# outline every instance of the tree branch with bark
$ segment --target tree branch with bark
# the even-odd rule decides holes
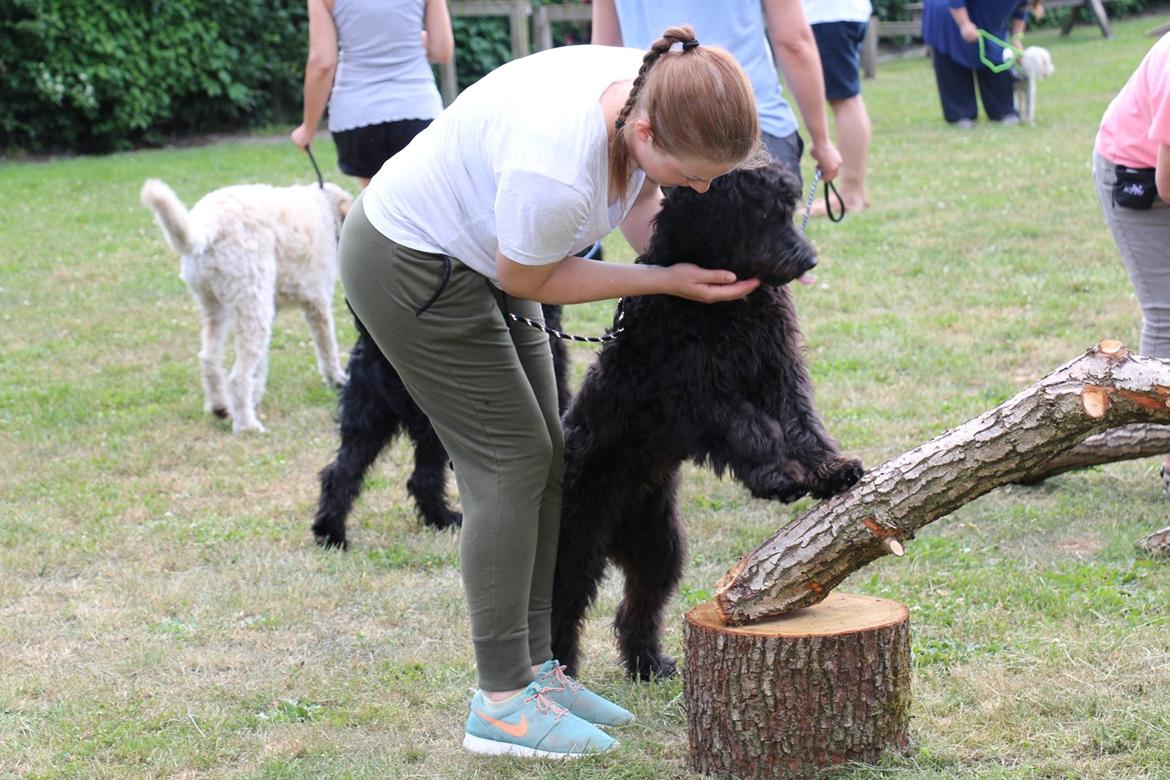
[[[851,490],[812,507],[739,561],[716,585],[715,603],[725,624],[739,625],[818,603],[851,573],[886,554],[902,555],[903,545],[919,529],[1004,483],[1036,481],[1060,472],[1051,466],[1080,446],[1098,452],[1108,436],[1093,443],[1089,437],[1132,424],[1170,423],[1170,361],[1135,355],[1119,342],[1108,340],[1057,369],[997,407],[869,471]]]

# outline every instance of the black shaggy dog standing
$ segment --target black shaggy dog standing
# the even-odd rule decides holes
[[[822,499],[852,486],[863,473],[860,461],[840,456],[817,414],[792,300],[785,285],[815,266],[814,250],[792,226],[793,208],[800,195],[797,180],[774,165],[736,171],[715,180],[706,194],[675,187],[665,198],[648,251],[637,262],[662,265],[686,261],[762,279],[761,287],[740,301],[708,305],[665,295],[630,298],[622,303],[624,332],[601,350],[563,421],[566,438],[565,494],[553,599],[553,652],[572,674],[578,665],[582,618],[597,592],[608,559],[624,573],[624,594],[613,621],[621,658],[630,675],[644,679],[674,674],[675,661],[660,650],[664,606],[679,582],[684,560],[684,536],[675,502],[681,464],[687,460],[711,465],[719,474],[728,470],[757,497],[791,502],[806,494]]]
[[[347,548],[346,520],[362,488],[364,476],[385,446],[402,431],[409,436],[414,446],[414,469],[407,482],[407,490],[414,499],[419,517],[429,527],[443,529],[462,524],[462,515],[448,505],[446,497],[448,456],[426,416],[410,397],[397,373],[383,355],[360,321],[354,318],[359,334],[347,365],[348,379],[341,392],[339,401],[340,447],[334,460],[320,472],[321,491],[312,530],[317,541],[323,546]],[[568,357],[563,341],[550,338],[560,408],[562,413],[569,402]],[[547,327],[559,330],[561,310],[559,306],[542,306]]]

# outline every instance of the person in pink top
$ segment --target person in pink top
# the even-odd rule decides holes
[[[1093,171],[1099,202],[1133,284],[1142,310],[1141,354],[1170,359],[1170,33],[1155,44],[1104,113],[1094,146]],[[1170,493],[1170,454],[1161,467],[1163,485]]]

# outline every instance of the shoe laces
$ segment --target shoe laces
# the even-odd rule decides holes
[[[545,689],[541,688],[525,699],[525,704],[533,702],[538,713],[543,714],[550,714],[554,716],[554,719],[559,721],[562,716],[568,713],[567,709],[561,706],[551,699]]]
[[[559,687],[562,689],[567,689],[570,693],[574,695],[578,694],[582,687],[580,683],[572,679],[567,673],[565,665],[557,665],[552,668],[551,674],[557,685],[552,687]]]

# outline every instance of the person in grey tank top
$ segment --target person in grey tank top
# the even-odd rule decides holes
[[[385,161],[405,146],[442,111],[442,102],[429,63],[450,61],[454,49],[453,34],[446,0],[308,0],[309,26],[309,52],[305,70],[303,121],[291,134],[292,142],[307,150],[328,104],[328,125],[337,147],[339,167],[345,174],[357,177],[363,189]]]

